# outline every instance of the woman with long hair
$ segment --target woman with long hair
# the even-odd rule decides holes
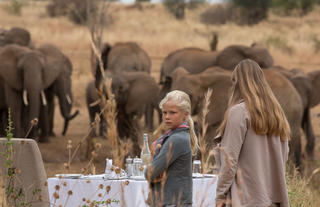
[[[216,198],[216,207],[226,206],[239,207],[267,207],[272,206],[289,207],[288,195],[286,187],[285,172],[285,164],[288,158],[288,141],[290,138],[290,128],[285,115],[280,105],[266,80],[263,72],[257,63],[249,59],[245,59],[236,66],[231,76],[233,84],[227,109],[223,120],[217,131],[222,136],[219,153],[221,166],[219,171],[219,175]]]

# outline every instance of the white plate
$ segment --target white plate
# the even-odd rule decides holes
[[[83,175],[81,174],[56,174],[55,177],[61,178],[59,177],[64,178],[79,178]]]
[[[195,178],[202,178],[205,176],[203,174],[199,173],[192,173],[192,177]]]
[[[144,176],[131,176],[130,179],[137,180],[146,180]]]
[[[105,174],[100,174],[96,175],[89,175],[83,176],[80,178],[85,179],[104,179],[105,178]]]
[[[217,175],[215,174],[204,174],[203,173],[204,177],[209,178],[217,177]]]

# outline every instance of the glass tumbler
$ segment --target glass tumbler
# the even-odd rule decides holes
[[[193,163],[193,173],[197,173],[200,174],[201,172],[201,161],[199,160],[194,160]]]

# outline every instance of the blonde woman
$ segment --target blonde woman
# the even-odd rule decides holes
[[[220,152],[221,166],[220,170],[216,195],[216,207],[226,206],[239,207],[267,207],[272,206],[285,207],[289,207],[288,195],[286,187],[285,174],[285,166],[288,156],[288,142],[290,135],[290,130],[288,122],[282,109],[266,80],[263,72],[257,63],[251,60],[247,59],[240,62],[235,68],[232,74],[232,80],[233,84],[228,107],[223,121],[217,131],[222,135]]]
[[[156,140],[152,164],[147,169],[145,172],[145,176],[150,185],[151,191],[151,199],[149,193],[149,201],[151,206],[162,207],[192,207],[192,155],[196,153],[198,146],[198,142],[194,130],[194,125],[191,116],[191,105],[189,96],[185,93],[181,91],[175,90],[176,91],[169,92],[164,99],[160,102],[160,106],[162,113],[163,123],[167,131]]]

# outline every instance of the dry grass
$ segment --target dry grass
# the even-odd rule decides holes
[[[297,67],[307,71],[320,68],[319,54],[315,52],[317,41],[320,37],[320,29],[318,25],[320,18],[320,7],[316,8],[313,12],[302,18],[296,17],[279,17],[271,14],[268,20],[251,27],[241,27],[234,24],[230,24],[215,26],[207,26],[200,23],[200,15],[206,8],[201,8],[191,11],[187,11],[185,20],[177,21],[160,5],[143,4],[143,11],[115,3],[108,9],[112,16],[114,23],[105,28],[103,40],[113,43],[120,41],[135,41],[152,57],[152,75],[158,80],[161,62],[166,55],[172,51],[184,47],[197,47],[209,49],[209,42],[212,31],[217,31],[219,36],[218,51],[231,44],[240,44],[249,45],[254,42],[265,44],[268,40],[276,39],[285,40],[285,46],[292,49],[292,54],[284,52],[282,44],[277,42],[270,46],[270,51],[274,58],[276,64],[289,68]],[[75,144],[84,136],[89,127],[89,119],[85,107],[85,86],[93,77],[90,66],[90,35],[86,27],[72,24],[65,17],[49,18],[45,13],[45,6],[47,2],[28,1],[22,10],[22,16],[12,16],[6,13],[1,7],[4,3],[0,2],[0,12],[1,26],[7,28],[14,26],[20,26],[28,29],[36,46],[45,43],[52,43],[61,49],[66,55],[70,57],[74,68],[72,77],[73,81],[73,91],[75,103],[75,107],[80,108],[82,112],[77,119],[77,126],[71,126],[68,138],[57,137],[53,142],[58,143],[55,148],[60,150],[61,157],[56,158],[57,154],[50,151],[53,146],[49,144],[41,144],[40,149],[43,155],[48,176],[51,176],[63,170],[63,163],[67,161],[68,153],[65,147],[68,139],[72,139]],[[320,112],[320,105],[312,109],[312,120],[316,135],[320,136],[320,121],[315,115]],[[320,148],[319,143],[316,148],[315,156],[317,160],[310,165],[310,172],[320,166]],[[81,160],[76,158],[73,170],[81,170]],[[312,178],[313,183],[320,183],[319,173]],[[62,121],[58,118],[55,129],[60,131]],[[104,140],[103,149],[107,151],[109,143]],[[97,169],[104,169],[104,163],[97,163]],[[103,154],[101,160],[109,155]],[[320,206],[320,202],[318,200],[315,206]],[[56,164],[49,160],[55,160]],[[2,182],[0,178],[0,187]]]

